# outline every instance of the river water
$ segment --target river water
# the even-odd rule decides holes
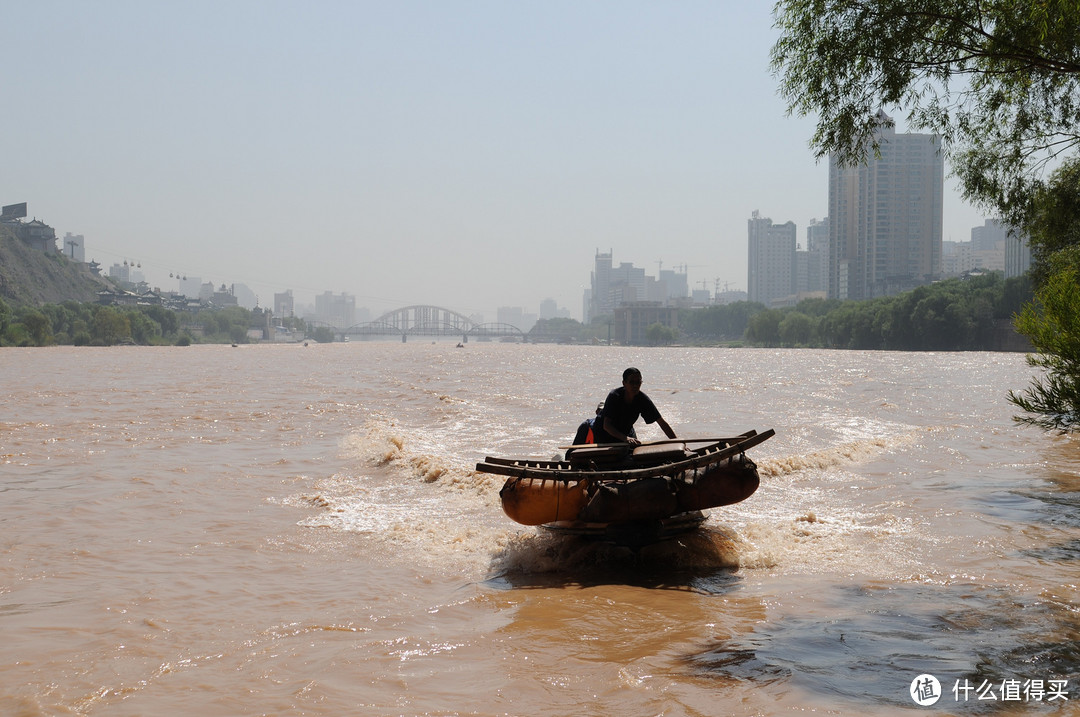
[[[1016,425],[1004,392],[1025,387],[1033,373],[1019,354],[591,347],[413,341],[409,343],[18,349],[0,350],[0,711],[4,715],[478,715],[1075,714],[1080,703],[1080,441]],[[630,364],[642,369],[646,390],[679,435],[703,437],[774,428],[777,436],[751,451],[763,479],[757,494],[737,505],[715,510],[700,533],[638,551],[544,534],[509,521],[498,506],[499,477],[473,471],[484,455],[553,457]],[[937,703],[920,708],[909,690],[923,674],[938,679]],[[638,425],[642,439],[662,438],[657,427]]]

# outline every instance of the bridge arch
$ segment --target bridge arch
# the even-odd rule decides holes
[[[403,342],[410,336],[458,336],[463,341],[468,341],[469,337],[488,339],[495,338],[517,338],[526,341],[528,336],[519,327],[503,323],[478,323],[456,311],[432,305],[411,305],[387,312],[371,322],[360,323],[339,332],[346,336],[368,337],[383,336],[401,336]]]
[[[371,323],[382,323],[395,327],[401,333],[412,333],[419,334],[431,331],[449,331],[454,334],[466,332],[476,324],[471,319],[458,312],[432,305],[412,305],[387,312]]]

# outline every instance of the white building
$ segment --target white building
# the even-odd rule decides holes
[[[762,217],[756,209],[748,221],[748,267],[747,284],[749,301],[769,305],[772,301],[794,295],[797,291],[796,272],[797,231],[794,222],[789,221],[783,224],[774,224],[770,218]]]
[[[887,114],[879,113],[880,157],[870,156],[866,164],[849,167],[841,167],[834,157],[830,159],[829,200],[829,298],[860,300],[898,293],[935,280],[942,275],[942,218],[944,165],[939,136],[923,134],[897,134]]]

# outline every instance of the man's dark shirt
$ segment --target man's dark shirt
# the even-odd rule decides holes
[[[623,441],[608,434],[603,427],[605,418],[610,418],[617,429],[625,435],[634,436],[633,426],[639,416],[643,418],[648,425],[655,422],[661,415],[649,397],[644,393],[639,391],[632,402],[627,403],[625,399],[625,387],[620,386],[609,393],[605,401],[603,410],[593,426],[594,438],[595,443],[615,443]]]

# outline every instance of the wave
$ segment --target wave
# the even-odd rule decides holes
[[[809,453],[755,460],[759,473],[763,476],[775,477],[810,470],[823,470],[845,466],[867,463],[877,458],[882,454],[911,444],[920,432],[910,432],[905,434],[883,437],[872,437],[844,443]]]
[[[318,513],[302,521],[301,525],[369,535],[374,539],[408,549],[401,556],[442,567],[485,572],[514,581],[542,575],[556,580],[589,581],[591,575],[652,567],[659,571],[713,571],[731,569],[772,569],[782,564],[830,563],[850,549],[851,533],[883,533],[878,516],[819,517],[807,506],[769,516],[769,506],[758,504],[745,516],[737,509],[715,514],[701,529],[673,540],[634,550],[603,542],[551,534],[543,530],[517,525],[504,516],[498,494],[504,478],[476,471],[462,456],[437,444],[431,432],[410,432],[391,420],[374,418],[344,438],[340,447],[347,466],[341,473],[315,482],[314,489],[292,501],[315,509]],[[912,442],[917,433],[910,432],[899,435],[858,439],[810,453],[758,460],[761,476],[776,477],[865,463]]]
[[[425,446],[424,441],[406,438],[407,432],[400,429],[391,421],[372,419],[361,430],[348,435],[343,442],[343,450],[346,458],[389,470],[405,479],[462,491],[470,490],[481,494],[499,490],[504,480],[494,476],[477,472],[460,456],[437,450],[438,446]]]

